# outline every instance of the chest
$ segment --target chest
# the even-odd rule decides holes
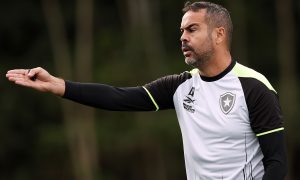
[[[248,111],[246,102],[242,87],[238,79],[236,78],[228,78],[215,82],[193,81],[185,83],[179,88],[174,97],[175,106],[180,124],[183,128],[188,128],[188,131],[195,131],[196,134],[202,134],[202,136],[215,136],[235,138],[239,138],[246,133],[252,133],[250,125]]]

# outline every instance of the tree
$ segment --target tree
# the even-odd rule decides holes
[[[295,129],[296,125],[295,125],[297,118],[296,114],[298,105],[296,99],[297,101],[297,83],[296,76],[297,78],[296,69],[296,45],[295,22],[293,14],[293,9],[292,0],[277,0],[276,3],[277,21],[278,21],[277,25],[278,31],[277,35],[278,39],[278,53],[280,73],[280,87],[281,101],[285,118],[285,125],[287,130],[288,142],[288,147],[289,167],[292,167],[293,161],[294,146],[296,143],[297,139],[295,136],[297,129]],[[290,168],[289,179],[295,179],[291,176],[293,175],[292,168]]]
[[[53,51],[54,58],[54,62],[57,73],[67,79],[72,79],[80,81],[92,81],[92,64],[93,28],[93,0],[77,0],[77,15],[76,28],[77,32],[76,41],[75,56],[74,60],[75,64],[75,68],[72,68],[70,48],[67,41],[66,33],[66,26],[64,23],[58,0],[43,0],[42,2]],[[75,179],[80,180],[84,179],[89,180],[95,179],[95,176],[97,168],[98,153],[95,133],[94,128],[94,110],[71,102],[62,101],[62,110],[70,149],[74,175]]]
[[[244,0],[230,0],[232,1],[227,1],[228,7],[230,11],[234,24],[234,29],[232,47],[232,53],[235,59],[237,57],[237,61],[241,62],[244,64],[248,64],[248,60],[247,33],[247,17],[246,19],[247,13],[247,9]]]

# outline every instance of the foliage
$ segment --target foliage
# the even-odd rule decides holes
[[[0,179],[24,180],[29,179],[73,179],[72,165],[69,147],[60,103],[63,99],[15,86],[7,81],[4,76],[8,69],[42,66],[54,75],[61,76],[55,71],[49,35],[40,1],[34,0],[21,1],[21,0],[2,2],[0,9],[0,56],[1,60],[0,97]],[[178,73],[191,69],[184,62],[180,51],[179,32],[181,17],[181,11],[184,1],[135,0],[131,1],[111,0],[95,1],[94,10],[94,28],[93,81],[119,86],[131,86],[142,85],[164,75]],[[158,113],[108,112],[97,109],[95,129],[97,133],[99,170],[96,179],[114,180],[121,179],[185,179],[185,173],[181,135],[175,114],[173,110]],[[275,8],[275,1],[268,0],[262,1],[244,1],[239,5],[226,0],[214,1],[229,7],[234,23],[234,34],[244,30],[240,37],[244,37],[244,41],[234,38],[233,47],[233,55],[237,60],[245,63],[266,75],[277,90],[280,86],[280,79],[278,54],[277,22]],[[64,21],[67,27],[67,40],[72,45],[71,51],[75,52],[75,1],[60,1],[63,8]],[[300,3],[294,0],[294,12],[296,32],[300,29]],[[147,3],[150,17],[145,24],[143,18],[143,11],[130,6],[130,2],[134,2],[138,9],[142,3]],[[300,137],[294,138],[291,152],[295,153],[300,150]],[[295,45],[299,51],[299,35]],[[244,28],[235,22],[244,22]],[[241,8],[245,16],[239,16]],[[295,126],[299,127],[299,122],[294,121]],[[135,12],[139,17],[129,15]],[[279,98],[284,98],[286,94],[281,94]],[[296,63],[295,68],[299,71],[299,67]],[[147,52],[150,48],[152,53]],[[245,60],[239,58],[244,56]],[[297,106],[299,109],[299,98]]]

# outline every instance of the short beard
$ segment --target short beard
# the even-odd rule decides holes
[[[212,43],[211,30],[208,30],[208,34],[209,34],[206,40],[205,49],[201,50],[198,51],[193,48],[188,46],[193,53],[194,53],[194,57],[188,58],[190,57],[186,57],[185,60],[186,64],[190,65],[191,66],[199,69],[200,70],[204,69],[211,58],[214,54],[214,49]]]
[[[195,57],[193,58],[188,58],[190,57],[185,58],[186,65],[187,64],[191,66],[199,69],[200,70],[204,68],[211,58],[213,56],[214,52],[212,48],[212,46],[210,49],[204,52],[199,52],[201,53],[193,52],[195,53]]]

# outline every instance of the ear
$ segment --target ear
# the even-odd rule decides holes
[[[214,31],[214,35],[215,43],[218,45],[224,42],[226,37],[224,36],[226,36],[225,29],[224,27],[217,27],[219,28],[215,28]]]

